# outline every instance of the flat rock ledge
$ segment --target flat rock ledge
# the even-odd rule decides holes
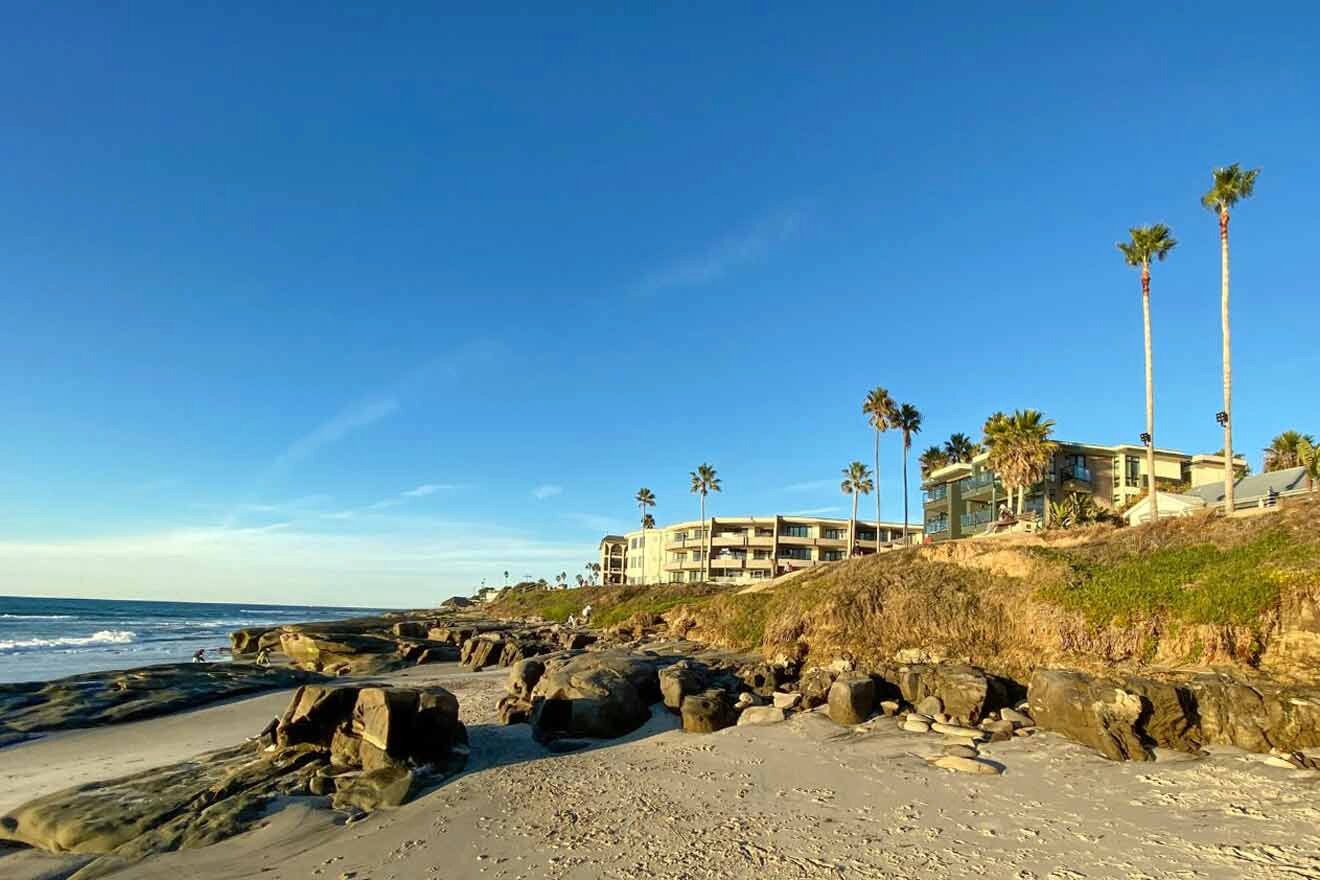
[[[44,682],[27,682],[0,685],[0,747],[43,732],[134,721],[197,707],[213,702],[267,690],[292,688],[321,678],[298,669],[259,666],[246,663],[181,663],[159,665],[126,670],[90,673]]]
[[[32,800],[0,818],[0,839],[52,852],[100,856],[80,871],[79,876],[95,876],[98,861],[108,868],[155,853],[206,846],[245,831],[289,798],[306,798],[319,807],[331,806],[352,816],[405,803],[421,789],[463,769],[468,754],[466,729],[458,719],[458,700],[443,687],[408,688],[304,686],[297,691],[271,736],[165,767],[70,788]]]

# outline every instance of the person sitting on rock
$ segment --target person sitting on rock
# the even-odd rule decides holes
[[[196,651],[192,657],[192,663],[203,663],[208,662],[205,656],[205,648],[201,648]]]
[[[582,619],[581,621],[583,625],[587,625],[590,621],[590,617],[592,610],[592,604],[587,604],[582,610]]]
[[[255,663],[259,666],[266,667],[270,666],[270,650],[266,647],[261,647],[256,656]]]

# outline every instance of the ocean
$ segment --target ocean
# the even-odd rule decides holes
[[[189,660],[200,647],[211,660],[229,660],[229,631],[247,626],[270,625],[368,615],[381,610],[324,606],[285,606],[244,603],[237,604],[0,597],[0,682],[45,680],[87,672]]]

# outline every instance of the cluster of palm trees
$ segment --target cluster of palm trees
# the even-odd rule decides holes
[[[1320,445],[1313,434],[1305,434],[1295,430],[1286,430],[1275,436],[1268,447],[1264,451],[1264,470],[1268,472],[1299,467],[1303,468],[1308,480],[1308,489],[1315,491],[1316,484],[1320,479]]]
[[[880,440],[883,433],[892,430],[899,431],[902,439],[904,518],[903,537],[907,539],[909,518],[908,459],[913,437],[921,431],[922,415],[911,403],[898,404],[884,387],[877,386],[868,392],[862,403],[862,412],[874,433],[874,485],[870,479],[871,475],[860,462],[853,462],[843,470],[845,479],[841,485],[842,492],[853,496],[853,513],[850,531],[850,543],[855,529],[857,496],[874,490],[876,503],[876,550],[879,551],[882,543],[881,516],[881,500],[879,488],[880,472]]]
[[[1225,513],[1234,511],[1234,492],[1235,474],[1232,441],[1232,396],[1231,343],[1229,309],[1229,214],[1238,202],[1252,196],[1259,169],[1243,170],[1238,162],[1212,170],[1212,186],[1201,198],[1202,205],[1217,215],[1221,247],[1221,308],[1223,408],[1218,417],[1224,431]],[[1142,288],[1143,320],[1145,349],[1146,427],[1142,439],[1147,448],[1148,495],[1150,499],[1150,516],[1152,521],[1158,519],[1158,500],[1154,464],[1155,436],[1154,419],[1153,369],[1150,308],[1150,268],[1152,262],[1164,260],[1177,243],[1166,224],[1131,227],[1128,241],[1116,243],[1127,265],[1139,269]]]
[[[699,496],[699,514],[705,536],[703,540],[703,577],[709,577],[709,531],[705,526],[705,501],[709,492],[722,492],[722,484],[715,468],[707,463],[703,463],[690,473],[690,492]],[[637,489],[634,500],[638,506],[641,516],[641,528],[645,530],[655,528],[654,516],[647,509],[656,506],[657,501],[654,493],[647,486]]]
[[[1054,423],[1035,409],[1016,410],[1011,416],[999,411],[993,414],[984,422],[982,443],[989,454],[988,462],[1004,485],[1011,503],[1016,492],[1016,514],[1022,515],[1026,490],[1045,479],[1059,445],[1051,439]]]
[[[951,464],[960,463],[969,463],[984,450],[983,444],[973,441],[967,434],[955,433],[942,445],[931,445],[919,456],[919,465],[923,479],[927,477],[933,472]]]

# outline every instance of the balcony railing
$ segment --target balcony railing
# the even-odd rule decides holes
[[[947,497],[948,491],[948,484],[940,484],[929,488],[925,491],[924,496],[925,501],[929,502],[941,500]]]
[[[983,471],[965,478],[958,481],[960,490],[964,495],[970,493],[977,491],[993,484],[997,484],[996,476],[993,471]]]
[[[929,520],[925,523],[924,530],[925,534],[932,535],[949,531],[949,521],[946,517],[935,520]]]
[[[1081,482],[1089,484],[1092,482],[1093,475],[1089,468],[1082,466],[1071,466],[1060,471],[1060,481],[1065,483],[1070,481]]]
[[[960,521],[961,525],[964,529],[971,528],[989,523],[994,517],[993,511],[988,507],[964,513],[960,517]]]

